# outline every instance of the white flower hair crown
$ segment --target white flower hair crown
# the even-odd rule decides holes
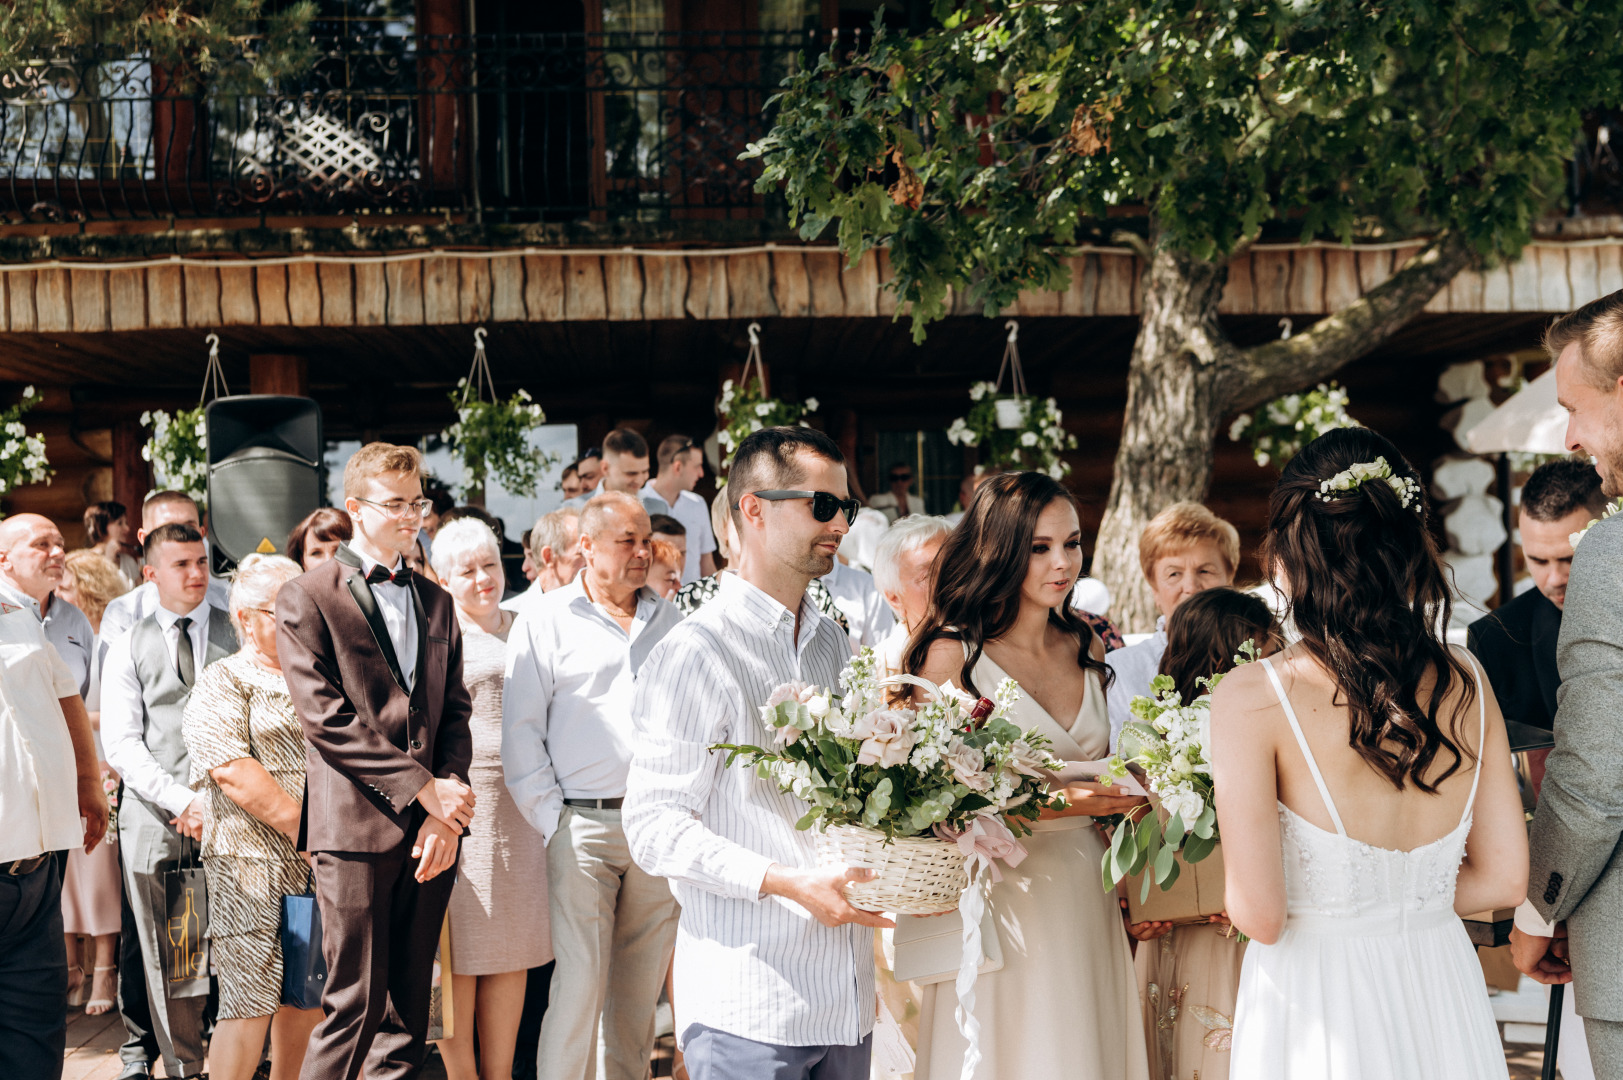
[[[1329,503],[1344,495],[1359,489],[1365,481],[1382,480],[1396,493],[1403,507],[1408,509],[1413,503],[1418,512],[1420,508],[1419,500],[1420,486],[1415,478],[1407,476],[1396,476],[1383,455],[1372,462],[1358,463],[1320,483],[1319,499]]]

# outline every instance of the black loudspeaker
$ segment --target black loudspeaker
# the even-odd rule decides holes
[[[271,395],[245,395],[215,399],[206,409],[209,529],[212,539],[213,570],[217,575],[227,573],[245,556],[256,551],[284,554],[289,531],[324,502],[322,457],[324,446],[321,411],[315,400],[304,397]]]

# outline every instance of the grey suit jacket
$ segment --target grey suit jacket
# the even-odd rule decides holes
[[[1576,1005],[1579,1015],[1611,1021],[1623,1021],[1623,884],[1623,714],[1623,532],[1623,514],[1593,525],[1575,551],[1557,648],[1557,662],[1561,678],[1554,724],[1555,747],[1550,755],[1532,828],[1529,897],[1545,920],[1568,923]]]

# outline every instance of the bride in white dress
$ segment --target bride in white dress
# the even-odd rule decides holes
[[[1028,853],[1017,867],[1001,867],[1002,880],[990,888],[989,903],[1005,966],[978,978],[975,990],[981,1061],[975,1076],[996,1080],[1148,1080],[1147,1050],[1129,945],[1115,897],[1101,889],[1100,866],[1105,847],[1091,816],[1122,812],[1146,803],[1106,786],[1079,783],[1066,789],[1071,809],[1046,813],[1022,842]],[[1036,728],[1050,738],[1055,755],[1070,761],[1095,761],[1108,755],[1109,724],[1101,678],[1103,646],[1065,603],[1083,564],[1075,502],[1062,486],[1042,473],[1002,474],[982,484],[964,519],[949,535],[940,552],[930,610],[910,642],[907,667],[938,685],[948,682],[989,697],[1005,676],[1017,680],[1023,692],[1011,718],[1023,729]],[[957,996],[951,981],[923,988],[916,1080],[959,1080],[966,1048],[955,1019]]]
[[[1278,656],[1231,672],[1214,694],[1211,726],[1218,815],[1226,868],[1226,907],[1233,924],[1253,939],[1243,963],[1233,1031],[1231,1075],[1249,1080],[1478,1080],[1509,1075],[1481,972],[1459,915],[1518,905],[1528,883],[1526,832],[1499,707],[1469,653],[1448,649],[1434,628],[1448,623],[1448,592],[1417,477],[1392,444],[1365,428],[1335,431],[1312,442],[1287,465],[1272,499],[1265,561],[1292,600],[1290,614],[1303,639]]]

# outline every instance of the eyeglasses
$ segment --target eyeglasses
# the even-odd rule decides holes
[[[752,493],[758,498],[769,501],[781,501],[805,499],[811,500],[813,517],[820,522],[830,522],[837,513],[843,511],[848,525],[853,523],[861,504],[857,499],[843,499],[829,492],[804,490],[766,490]]]
[[[432,507],[432,501],[425,498],[413,501],[403,500],[392,500],[381,502],[356,497],[356,501],[377,507],[388,516],[393,518],[420,517],[426,514]]]

